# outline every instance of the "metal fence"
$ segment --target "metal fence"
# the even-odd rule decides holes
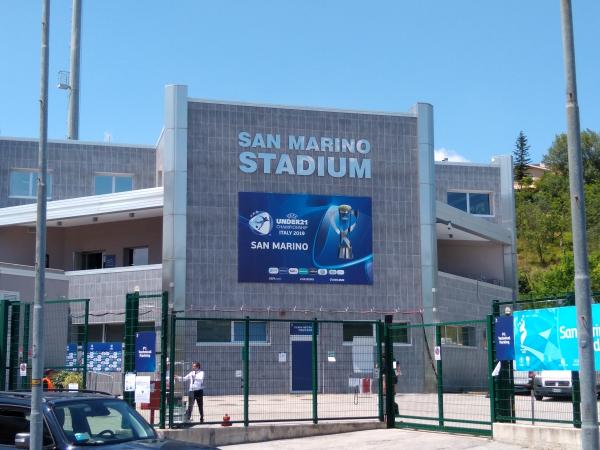
[[[383,419],[382,387],[380,371],[382,356],[382,340],[372,332],[379,322],[367,321],[341,321],[235,318],[205,318],[177,317],[173,315],[171,321],[169,383],[169,425],[173,427],[185,422],[214,424],[223,422],[224,415],[230,417],[230,422],[247,424],[262,422],[338,420],[343,419]],[[184,378],[190,371],[193,361],[199,362],[204,373],[203,406],[202,414],[196,402],[187,421],[186,414],[190,405],[188,380]]]
[[[86,368],[88,357],[87,351],[89,299],[73,299],[71,300],[51,300],[45,302],[44,352],[45,370],[53,369],[52,379],[56,386],[67,388],[69,384],[85,389],[88,381]],[[0,389],[26,389],[30,387],[31,375],[32,303],[15,300],[0,300],[0,362],[4,369],[0,373]]]
[[[401,428],[413,428],[487,435],[491,435],[492,415],[490,399],[490,361],[488,351],[490,341],[489,324],[485,319],[475,321],[452,322],[433,324],[391,324],[387,326],[388,339],[393,343],[390,347],[393,351],[393,367],[398,381],[394,397],[396,413],[394,425]],[[393,345],[394,341],[403,340],[406,335],[410,336],[411,345]]]
[[[579,374],[576,370],[568,374],[557,372],[545,372],[543,378],[541,372],[525,371],[517,371],[515,361],[501,361],[498,376],[494,377],[495,395],[495,420],[499,422],[538,424],[553,424],[558,425],[580,427],[581,423],[579,381]],[[493,313],[494,317],[511,314],[516,311],[534,309],[567,307],[576,304],[573,292],[562,295],[539,298],[522,298],[517,301],[494,301],[493,306]],[[539,385],[544,384],[554,388],[557,392],[548,396],[535,388],[535,384]],[[592,297],[594,303],[600,302],[600,293],[594,293]],[[600,372],[597,371],[597,386],[600,387]],[[499,362],[495,360],[495,351],[491,354],[494,359],[494,366]]]

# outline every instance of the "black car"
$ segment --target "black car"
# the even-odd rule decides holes
[[[43,443],[44,449],[77,449],[90,448],[113,449],[176,449],[181,450],[190,449],[215,449],[212,447],[159,438],[153,428],[132,408],[125,402],[111,395],[95,392],[73,391],[44,391],[42,408],[44,417],[44,426]],[[0,448],[29,448],[29,437],[31,392],[0,392]]]

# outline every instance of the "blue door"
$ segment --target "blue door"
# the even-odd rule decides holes
[[[308,391],[312,391],[312,341],[292,341],[292,392]]]

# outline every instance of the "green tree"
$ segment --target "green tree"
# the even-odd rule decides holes
[[[600,181],[600,134],[591,130],[587,129],[581,133],[581,143],[582,157],[584,169],[584,181],[588,183]],[[563,133],[555,136],[555,139],[547,154],[542,161],[552,170],[563,175],[568,175],[568,152],[567,135]]]
[[[527,165],[531,163],[529,155],[529,151],[530,147],[526,136],[523,131],[520,131],[519,135],[516,140],[515,145],[515,150],[513,151],[514,159],[514,180],[522,184],[523,179],[527,174]]]

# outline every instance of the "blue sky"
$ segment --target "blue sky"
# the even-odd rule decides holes
[[[489,162],[492,155],[510,153],[520,129],[528,135],[533,160],[540,160],[557,133],[565,131],[565,91],[561,41],[559,0],[417,0],[363,1],[346,0],[144,0],[83,0],[80,140],[102,141],[108,132],[113,142],[154,144],[162,128],[164,84],[187,83],[190,97],[265,103],[403,112],[419,101],[433,103],[435,118],[435,147],[475,162]],[[39,87],[41,2],[32,0],[0,0],[0,136],[37,137],[39,128]],[[600,131],[600,1],[573,0],[578,86],[582,127]],[[52,140],[66,137],[67,93],[57,89],[58,71],[69,69],[71,0],[51,0],[49,134]]]

